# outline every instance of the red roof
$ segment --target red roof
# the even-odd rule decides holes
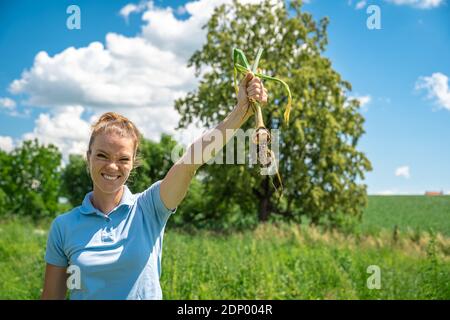
[[[426,191],[425,194],[425,195],[430,196],[434,196],[443,195],[443,192],[430,191]]]

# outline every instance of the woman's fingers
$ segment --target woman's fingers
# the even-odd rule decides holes
[[[268,98],[267,94],[266,93],[262,94],[258,93],[257,94],[253,94],[248,96],[249,99],[252,99],[258,101],[262,103],[266,103]]]
[[[255,83],[250,85],[249,84],[248,89],[252,89],[261,88],[263,87],[262,83]]]
[[[251,89],[253,90],[249,90],[248,93],[249,96],[259,94],[261,93],[261,90],[259,89]]]
[[[263,88],[263,90],[260,89],[260,88],[258,88],[254,89],[248,90],[248,96],[251,97],[249,96],[260,95],[266,95],[267,97],[268,93],[267,89]]]
[[[256,86],[252,86],[247,89],[247,91],[248,95],[257,94],[263,93],[262,92],[264,88],[262,90],[261,87],[263,86],[259,85],[254,85]]]
[[[262,103],[267,103],[268,93],[267,89],[263,86],[261,79],[255,77],[248,83],[247,90],[247,95],[249,99],[254,99],[252,100],[258,101]]]

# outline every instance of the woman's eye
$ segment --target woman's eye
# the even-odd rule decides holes
[[[126,163],[130,160],[128,159],[122,159],[119,161]]]
[[[96,155],[100,158],[106,158],[106,156],[102,154],[101,154]]]

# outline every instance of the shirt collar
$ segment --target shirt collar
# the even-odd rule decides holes
[[[93,190],[85,195],[84,199],[80,208],[81,213],[85,214],[100,213],[101,213],[99,210],[94,207],[91,201],[91,197],[93,193]],[[134,198],[133,195],[129,189],[125,184],[124,187],[124,191],[121,199],[119,203],[112,211],[113,211],[123,205],[128,206],[132,206],[134,202]]]

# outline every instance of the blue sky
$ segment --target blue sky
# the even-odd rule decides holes
[[[152,139],[162,131],[172,132],[176,124],[176,116],[172,107],[173,99],[194,88],[196,83],[190,71],[183,64],[188,56],[202,43],[202,34],[197,29],[213,1],[201,1],[185,10],[179,9],[189,1],[154,1],[153,6],[143,2],[126,0],[74,1],[61,1],[3,0],[0,4],[0,113],[0,147],[7,150],[27,137],[38,137],[61,146],[64,152],[80,152],[84,147],[88,125],[97,114],[116,102],[125,107],[124,113],[143,125],[151,123],[143,134]],[[329,44],[325,55],[331,59],[334,68],[353,85],[353,95],[365,102],[361,112],[366,119],[365,133],[358,148],[366,153],[375,168],[365,179],[371,194],[423,194],[425,190],[441,190],[450,194],[450,91],[447,84],[450,73],[450,5],[447,0],[382,0],[376,1],[334,0],[309,0],[303,7],[317,20],[324,16],[330,17],[328,32]],[[145,63],[143,75],[156,73],[160,67],[147,60],[149,55],[172,66],[172,72],[182,71],[175,86],[171,77],[160,78],[161,87],[154,87],[155,93],[145,93],[145,88],[156,86],[150,80],[142,80],[135,67]],[[81,8],[81,30],[69,30],[66,26],[66,9],[72,3]],[[370,5],[378,5],[381,13],[381,30],[369,30],[365,23],[369,15],[365,9]],[[133,97],[142,97],[148,112],[143,116]],[[170,121],[161,117],[168,114],[174,115]],[[136,79],[131,88],[126,79]],[[131,12],[125,19],[126,5]],[[29,71],[28,77],[21,74],[25,70]],[[167,8],[173,8],[173,14],[168,13]],[[123,89],[123,93],[117,94],[118,88]],[[40,51],[47,52],[37,57]]]

